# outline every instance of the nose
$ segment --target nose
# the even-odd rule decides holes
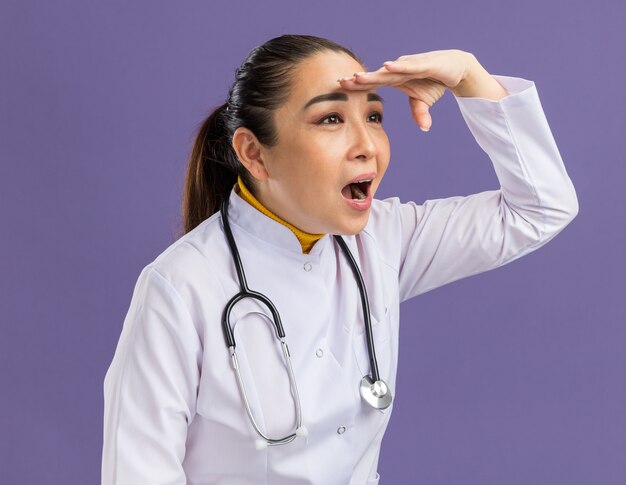
[[[374,141],[374,136],[371,131],[373,129],[365,122],[357,123],[352,124],[353,129],[350,135],[352,140],[351,151],[349,159],[360,159],[364,161],[372,159],[377,153],[377,147]]]

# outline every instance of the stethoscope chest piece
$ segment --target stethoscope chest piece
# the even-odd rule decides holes
[[[389,407],[392,401],[392,395],[390,390],[386,383],[382,380],[373,381],[369,375],[365,375],[361,381],[360,386],[360,392],[363,399],[371,406],[377,409],[385,409]]]

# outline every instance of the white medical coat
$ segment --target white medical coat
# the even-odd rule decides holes
[[[103,485],[313,484],[334,485],[379,483],[377,468],[380,446],[393,407],[378,411],[363,403],[358,392],[361,378],[370,372],[358,288],[347,260],[330,235],[325,236],[305,255],[298,240],[288,228],[262,214],[231,191],[229,217],[250,287],[272,299],[282,318],[302,405],[302,420],[310,434],[293,442],[256,451],[256,435],[243,406],[221,328],[222,308],[240,288],[218,212],[172,244],[140,273],[113,360],[104,379],[104,430],[102,478]],[[467,97],[455,98],[473,137],[490,158],[501,186],[498,190],[415,203],[401,203],[398,198],[374,200],[368,224],[360,234],[344,238],[361,268],[368,292],[379,371],[395,395],[400,303],[444,284],[504,265],[546,244],[578,214],[577,198],[546,120],[534,83],[526,79],[495,75],[510,94],[499,101]],[[287,372],[265,307],[246,299],[234,307],[231,319],[242,373],[254,414],[262,429],[274,438],[292,432],[295,416]]]

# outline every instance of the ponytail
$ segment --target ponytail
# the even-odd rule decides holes
[[[231,190],[242,170],[242,166],[231,144],[229,135],[224,122],[224,113],[228,103],[224,103],[212,112],[199,128],[189,160],[184,187],[182,212],[184,233],[189,232],[203,221],[219,210],[221,204],[224,198],[229,196]]]

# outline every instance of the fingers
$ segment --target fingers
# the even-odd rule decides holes
[[[373,85],[382,86],[387,85],[394,86],[415,81],[428,80],[447,86],[455,86],[466,70],[467,58],[467,53],[456,50],[444,50],[405,56],[401,56],[393,61],[386,61],[383,66],[372,72],[355,73],[350,79],[346,87],[355,88],[355,86]]]
[[[405,59],[401,58],[395,61],[386,61],[384,64],[384,68],[388,71],[394,73],[407,73],[419,75],[422,74],[427,75],[432,66],[429,58],[424,56],[416,55]]]
[[[359,90],[377,88],[383,86],[393,86],[402,84],[412,79],[427,78],[430,73],[429,66],[430,62],[425,59],[415,58],[418,56],[408,56],[412,58],[396,61],[388,61],[381,67],[375,71],[363,72],[357,72],[352,75],[354,76],[337,79],[342,87]]]
[[[355,73],[352,77],[340,78],[338,81],[342,87],[359,90],[366,90],[383,86],[394,86],[404,83],[411,78],[411,76],[403,73],[391,73],[384,67],[376,71],[370,72],[361,72]]]
[[[425,102],[421,100],[414,98],[409,97],[409,102],[413,118],[416,122],[422,131],[428,132],[432,124],[432,119],[429,113],[429,105]]]
[[[359,79],[360,76],[354,76],[347,78],[341,78],[337,80],[341,87],[348,89],[355,90],[367,90],[376,89],[380,87],[389,84],[385,82],[372,82],[369,80],[363,83],[362,79]]]

